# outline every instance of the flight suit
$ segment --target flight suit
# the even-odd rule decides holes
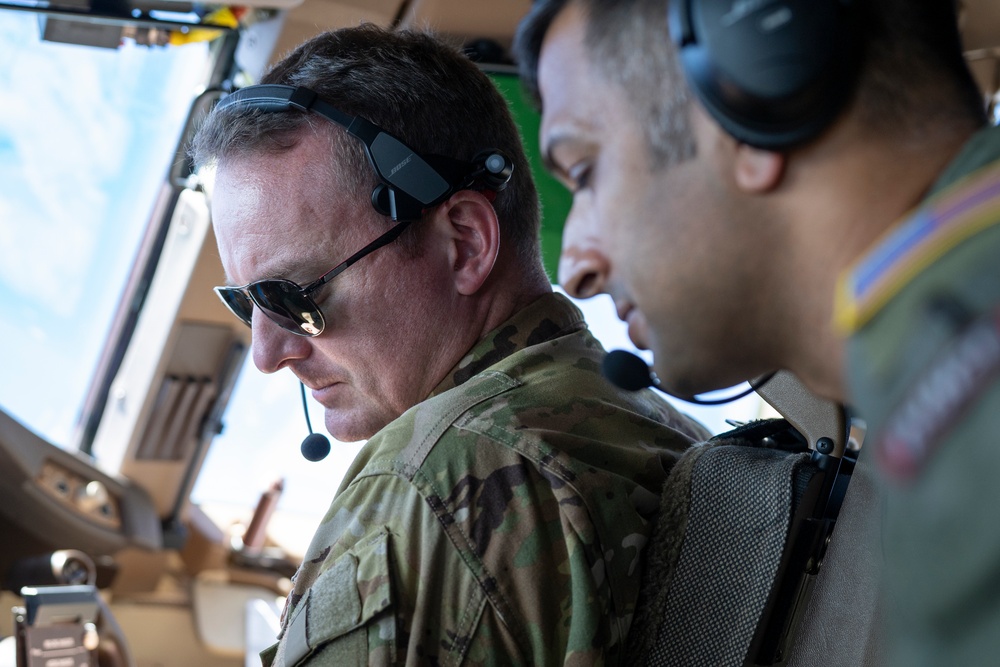
[[[882,537],[888,648],[892,666],[1000,665],[1000,385],[1000,130],[992,127],[975,135],[941,176],[922,205],[888,233],[846,276],[839,295],[838,318],[850,334],[847,351],[848,379],[851,402],[867,422],[869,442],[884,484],[885,501]]]
[[[313,539],[286,604],[279,643],[261,653],[265,665],[491,665],[618,664],[639,590],[641,558],[662,484],[681,452],[708,432],[650,392],[627,392],[610,385],[599,372],[604,350],[588,331],[579,311],[563,296],[552,294],[539,299],[479,342],[431,395],[373,436],[356,458]]]

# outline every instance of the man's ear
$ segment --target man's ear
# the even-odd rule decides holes
[[[785,154],[753,147],[739,141],[727,133],[717,124],[699,104],[691,104],[690,118],[695,139],[698,150],[708,150],[712,152],[720,175],[731,176],[737,189],[747,194],[762,194],[772,191],[780,184],[785,172],[787,158]]]
[[[740,142],[736,147],[733,169],[735,182],[738,188],[748,194],[762,194],[772,191],[780,184],[783,177],[786,163],[786,155],[782,153],[753,147]]]
[[[448,256],[456,289],[460,294],[468,296],[478,292],[492,271],[498,256],[500,244],[499,222],[491,202],[480,191],[462,190],[453,195],[439,207],[436,213],[448,239]]]

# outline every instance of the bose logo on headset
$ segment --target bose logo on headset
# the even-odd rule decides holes
[[[389,176],[393,175],[410,162],[413,156],[409,156],[394,167],[390,172]]]
[[[852,0],[671,0],[669,7],[669,30],[688,84],[712,117],[732,136],[750,145],[773,150],[791,147],[815,137],[832,122],[850,98],[862,56]]]
[[[727,27],[764,5],[767,4],[768,0],[738,0],[732,4],[731,8],[722,18],[723,25]]]

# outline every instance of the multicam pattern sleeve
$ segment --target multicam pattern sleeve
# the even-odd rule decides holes
[[[374,435],[359,454],[313,540],[287,603],[280,642],[262,655],[266,665],[493,665],[618,664],[638,591],[641,558],[661,484],[681,452],[708,433],[650,393],[624,393],[605,381],[598,370],[603,351],[587,330],[577,309],[561,296],[542,297],[478,344],[429,398]]]

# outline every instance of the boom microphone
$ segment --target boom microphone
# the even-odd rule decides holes
[[[643,359],[636,355],[625,350],[613,350],[606,355],[602,363],[602,373],[613,384],[628,391],[637,391],[647,387],[651,387],[680,400],[699,405],[719,405],[735,401],[748,395],[771,379],[773,372],[762,377],[756,382],[750,382],[750,387],[746,390],[733,396],[719,399],[701,399],[695,396],[689,397],[676,396],[662,387],[658,379]]]
[[[331,445],[329,439],[325,436],[321,434],[313,432],[307,406],[304,384],[300,382],[304,413],[309,434],[301,443],[300,450],[304,458],[315,463],[322,460],[331,452]]]
[[[636,355],[624,350],[613,350],[606,355],[602,363],[602,372],[607,379],[620,388],[630,391],[635,391],[652,386],[658,386],[659,382],[643,359]]]

